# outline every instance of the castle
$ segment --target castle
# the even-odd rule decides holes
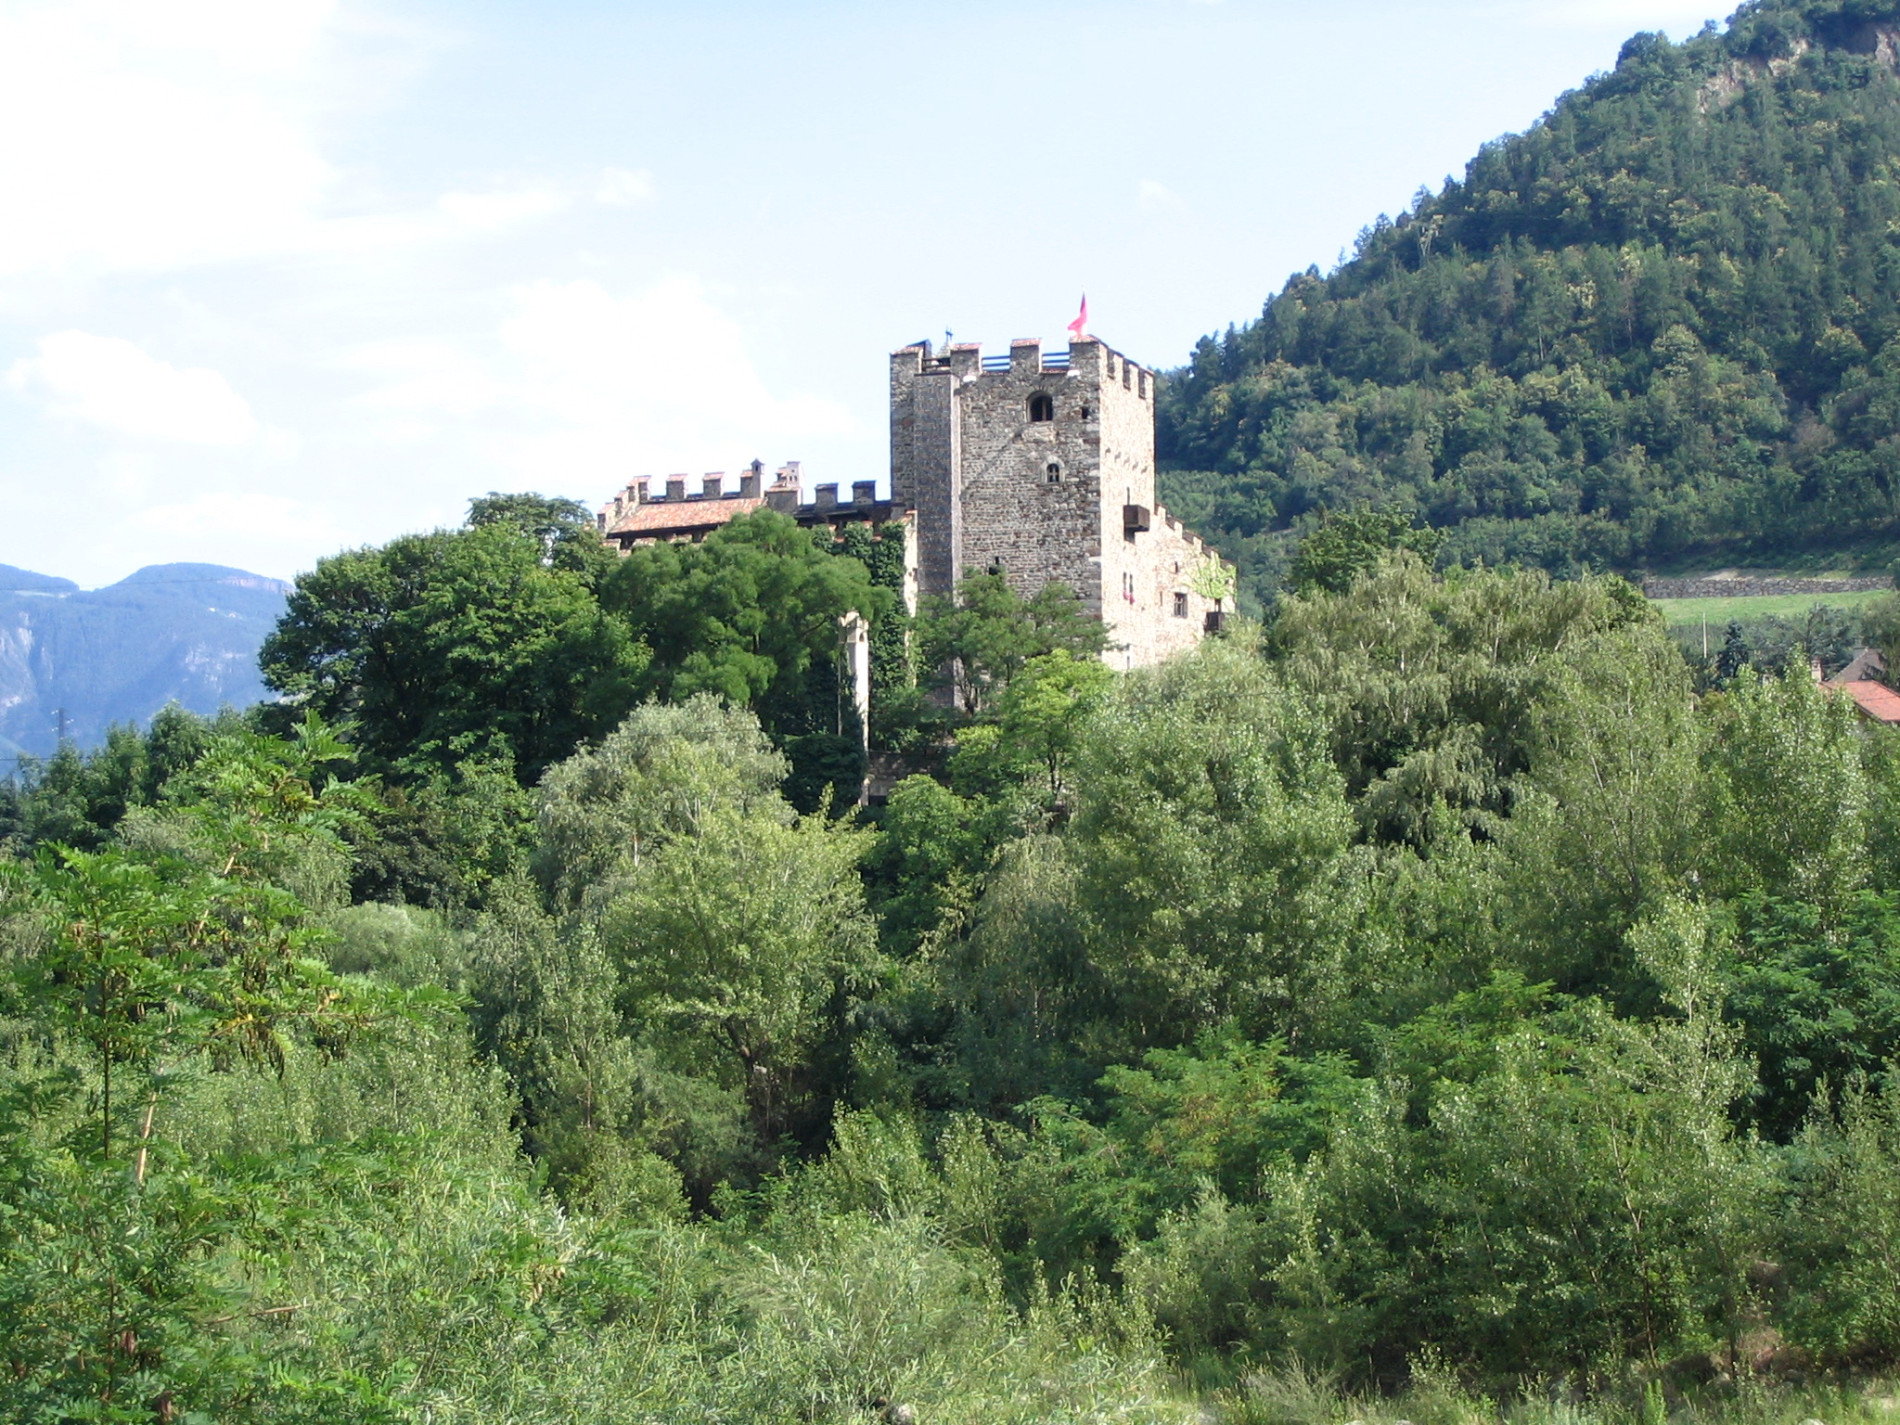
[[[977,344],[954,344],[938,354],[927,341],[902,348],[890,357],[891,457],[889,500],[876,499],[876,481],[855,481],[848,501],[840,501],[838,484],[817,484],[813,501],[804,503],[798,464],[786,464],[767,485],[763,466],[755,460],[729,488],[724,472],[705,475],[691,492],[685,475],[668,476],[662,494],[635,480],[598,514],[602,536],[625,549],[648,541],[699,539],[737,515],[762,507],[781,509],[805,526],[903,522],[907,553],[906,606],[914,613],[920,596],[951,596],[965,575],[997,570],[1024,599],[1056,580],[1067,584],[1109,629],[1108,663],[1123,669],[1155,663],[1192,646],[1220,623],[1232,569],[1155,502],[1155,376],[1098,340],[1084,337],[1045,355],[1039,340],[1014,340],[1007,355],[985,357]]]

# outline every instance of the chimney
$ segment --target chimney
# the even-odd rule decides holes
[[[837,507],[838,482],[829,482],[815,485],[815,503],[817,508],[821,510],[830,509]]]
[[[758,498],[762,493],[762,462],[755,459],[741,476],[740,494],[747,498]]]
[[[798,478],[798,462],[790,462],[779,468],[775,481],[764,493],[768,508],[787,513],[795,513],[802,501],[802,491]]]
[[[666,500],[683,500],[685,496],[686,477],[683,475],[667,476],[666,485]]]
[[[875,480],[865,480],[852,482],[853,504],[857,506],[869,506],[875,502]]]
[[[724,476],[722,471],[705,474],[703,481],[702,498],[711,499],[722,498]]]
[[[627,498],[630,504],[639,504],[646,502],[649,497],[649,477],[641,476],[630,482],[627,488]]]

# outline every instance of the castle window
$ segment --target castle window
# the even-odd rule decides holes
[[[1188,595],[1184,592],[1176,592],[1173,597],[1173,617],[1185,619],[1189,616],[1189,602]]]
[[[1052,484],[1060,483],[1061,477],[1061,468],[1058,463],[1052,462],[1046,466],[1046,482]]]
[[[1086,422],[1091,416],[1091,408],[1087,405],[1083,405],[1079,410],[1079,418]]]
[[[1053,398],[1047,393],[1039,392],[1029,397],[1028,408],[1030,421],[1036,423],[1053,421],[1055,413]]]

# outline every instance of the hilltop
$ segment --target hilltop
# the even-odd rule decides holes
[[[1566,94],[1529,131],[1486,145],[1459,179],[1361,232],[1354,257],[1332,272],[1295,274],[1252,323],[1202,340],[1165,389],[1157,435],[1167,503],[1239,561],[1256,596],[1273,587],[1289,540],[1323,508],[1367,502],[1401,508],[1446,531],[1446,558],[1536,564],[1557,573],[1756,561],[1887,568],[1900,535],[1900,5],[1893,0],[1758,0],[1682,44],[1644,33],[1625,44],[1615,69]]]
[[[95,745],[112,723],[144,723],[170,701],[206,715],[224,705],[243,706],[267,696],[256,667],[257,649],[283,611],[288,584],[241,570],[213,565],[181,563],[149,566],[108,587],[84,592],[70,580],[0,565],[0,756],[47,755],[57,747],[63,713],[65,734],[82,745]]]

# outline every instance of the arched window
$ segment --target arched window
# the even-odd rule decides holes
[[[1029,418],[1031,422],[1048,422],[1054,419],[1054,401],[1048,393],[1039,392],[1030,396],[1028,404]]]
[[[1061,483],[1061,468],[1058,462],[1050,462],[1046,468],[1046,482],[1052,484]]]

